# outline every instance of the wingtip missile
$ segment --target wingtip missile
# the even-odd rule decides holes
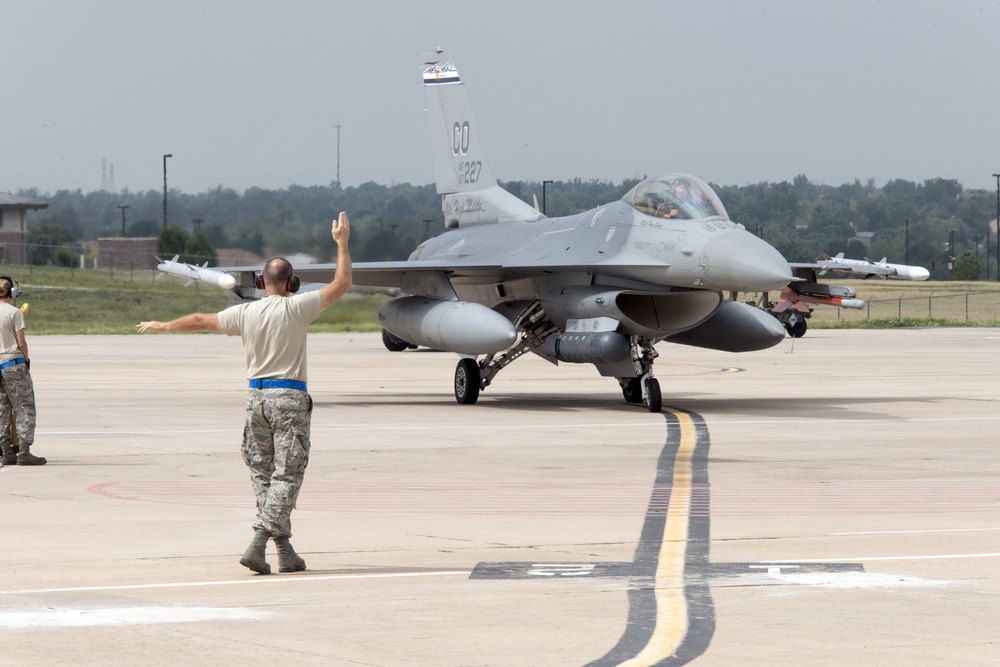
[[[930,275],[929,271],[923,267],[890,263],[884,258],[877,263],[867,259],[857,260],[844,258],[842,253],[838,253],[836,257],[829,257],[823,253],[820,265],[824,270],[837,270],[842,267],[844,271],[849,271],[879,276],[883,278],[892,278],[916,281],[920,281],[928,279]]]
[[[187,279],[186,287],[195,282],[204,282],[212,284],[226,290],[230,290],[235,287],[236,281],[232,275],[207,268],[207,262],[205,267],[194,266],[177,261],[178,257],[177,256],[172,260],[162,261],[156,268],[164,274]]]

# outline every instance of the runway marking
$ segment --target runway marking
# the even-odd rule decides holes
[[[993,532],[1000,531],[1000,528],[958,528],[954,529],[907,530],[889,531],[840,532],[838,533],[831,533],[832,536],[852,536],[875,535],[888,535],[921,534],[950,533],[959,532]]]
[[[894,556],[872,557],[840,558],[810,559],[786,560],[771,560],[761,561],[765,563],[784,564],[807,563],[867,562],[876,561],[898,561],[921,560],[956,559],[975,558],[991,558],[1000,557],[1000,552],[987,552],[989,553],[965,554],[928,555],[918,556]]]
[[[469,570],[450,571],[382,573],[329,575],[257,576],[252,576],[246,579],[234,580],[148,584],[116,585],[12,590],[0,590],[0,595],[13,595],[82,592],[99,592],[129,590],[186,588],[225,586],[236,586],[291,583],[304,583],[322,581],[380,579],[449,576],[470,576]]]
[[[620,663],[623,667],[633,667],[653,665],[674,654],[686,635],[689,621],[685,593],[684,569],[688,538],[688,528],[690,504],[692,489],[692,459],[697,442],[691,418],[687,414],[671,411],[677,420],[680,431],[680,441],[674,460],[671,485],[663,537],[660,546],[654,583],[654,594],[656,606],[655,625],[650,638],[646,645],[635,657]]]
[[[660,428],[659,424],[652,422],[577,422],[567,422],[530,424],[518,423],[490,424],[486,423],[449,425],[445,424],[424,426],[407,424],[381,425],[341,423],[335,426],[325,427],[321,425],[313,426],[312,432],[339,432],[350,430],[369,432],[402,431],[406,432],[421,431],[434,432],[452,430],[468,431],[473,430],[495,431],[499,429],[508,430],[512,428],[552,430],[603,428]],[[68,430],[36,431],[37,435],[52,436],[130,436],[210,434],[232,434],[243,425],[234,421],[234,426],[230,428],[131,430]]]
[[[166,607],[123,607],[119,608],[63,609],[48,608],[38,611],[0,612],[0,628],[23,629],[46,627],[86,627],[120,625],[142,625],[172,623],[258,620],[272,616],[273,612],[267,610],[246,608]]]
[[[563,430],[569,428],[657,428],[661,426],[654,422],[581,422],[577,421],[537,424],[512,423],[437,425],[422,426],[418,425],[377,425],[342,423],[329,427],[314,425],[313,432],[340,432],[351,430],[368,432],[377,431],[432,431],[459,430],[463,431],[480,430],[494,431],[501,428],[507,430],[513,428],[547,430]],[[166,436],[192,434],[233,434],[233,428],[217,429],[200,429],[112,430],[55,430],[37,431],[37,435],[52,436],[144,436],[159,435]],[[905,418],[891,417],[876,419],[834,419],[810,418],[809,425],[834,424],[939,423],[982,421],[1000,421],[1000,416],[964,416],[958,417],[924,418]],[[697,418],[708,426],[721,426],[754,424],[759,425],[788,424],[787,418],[777,419],[705,420]]]

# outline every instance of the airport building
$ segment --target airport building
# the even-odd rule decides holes
[[[0,192],[0,261],[8,263],[22,265],[27,263],[27,229],[26,225],[27,211],[45,209],[49,204],[43,201],[6,193]]]

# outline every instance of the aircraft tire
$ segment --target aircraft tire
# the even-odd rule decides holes
[[[456,400],[460,404],[474,404],[478,399],[480,391],[480,382],[481,376],[478,364],[474,358],[461,358],[457,364],[454,381],[454,388]]]
[[[662,409],[662,397],[659,383],[656,378],[648,378],[646,381],[646,392],[647,396],[646,401],[648,411],[652,413],[659,413]]]
[[[410,344],[397,338],[384,329],[382,329],[382,341],[387,350],[394,352],[402,351],[412,346]]]
[[[637,377],[632,378],[624,378],[627,384],[622,387],[622,392],[625,401],[633,404],[642,403],[641,378]]]
[[[807,322],[803,319],[799,319],[793,324],[788,325],[786,329],[791,337],[798,338],[803,337],[807,330]]]

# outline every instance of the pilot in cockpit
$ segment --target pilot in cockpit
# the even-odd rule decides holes
[[[689,182],[684,179],[677,179],[674,183],[674,188],[673,193],[666,196],[667,200],[658,207],[657,212],[658,215],[665,218],[672,218],[687,219],[691,217],[690,213],[694,207],[694,202],[691,195],[691,190]]]

